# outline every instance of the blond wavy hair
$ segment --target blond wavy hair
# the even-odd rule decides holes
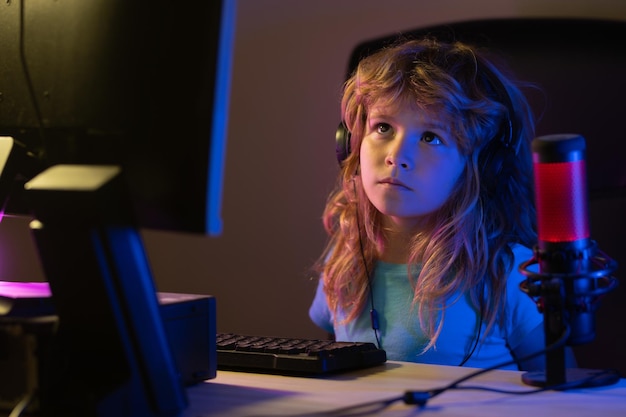
[[[344,85],[342,101],[342,119],[350,134],[351,153],[343,163],[334,189],[329,196],[323,215],[323,223],[329,237],[327,246],[316,264],[331,311],[343,310],[346,322],[353,321],[366,307],[369,297],[369,276],[386,244],[386,234],[382,224],[382,215],[366,198],[359,175],[360,148],[369,108],[373,104],[409,104],[437,114],[449,123],[459,149],[466,159],[465,169],[448,200],[432,217],[429,226],[415,234],[407,244],[411,248],[406,270],[414,288],[412,314],[418,314],[421,326],[430,341],[424,350],[434,345],[441,330],[446,304],[453,302],[452,295],[469,293],[473,304],[480,311],[488,332],[504,314],[506,277],[513,266],[512,243],[520,243],[531,248],[536,239],[530,142],[534,136],[534,117],[522,90],[523,85],[494,63],[486,52],[460,42],[446,43],[427,38],[419,40],[404,40],[364,58]],[[503,161],[500,175],[494,175],[495,165]],[[491,157],[494,152],[509,153],[506,157]],[[510,140],[512,150],[504,149]]]

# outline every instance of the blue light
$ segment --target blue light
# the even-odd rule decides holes
[[[232,76],[233,47],[235,30],[236,8],[236,0],[225,0],[223,4],[217,62],[213,117],[210,152],[209,159],[206,210],[206,233],[210,236],[218,236],[222,234],[223,224],[221,215],[224,180],[225,155],[226,149],[231,80]]]

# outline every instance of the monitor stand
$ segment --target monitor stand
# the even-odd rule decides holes
[[[148,262],[140,236],[134,224],[121,168],[117,166],[58,165],[48,169],[25,184],[25,196],[36,217],[31,226],[46,278],[50,286],[56,313],[59,318],[58,342],[52,354],[55,359],[43,382],[41,405],[44,415],[117,416],[170,416],[176,414],[187,406],[185,391],[171,354],[161,317],[157,297]]]

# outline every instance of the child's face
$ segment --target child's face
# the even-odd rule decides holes
[[[465,166],[465,159],[460,153],[448,127],[441,122],[435,114],[428,114],[406,106],[397,107],[374,106],[370,109],[360,152],[360,171],[365,192],[373,205],[396,224],[402,228],[415,228],[432,213],[441,207],[448,198]]]

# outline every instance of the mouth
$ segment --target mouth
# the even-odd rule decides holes
[[[392,187],[402,188],[407,190],[411,190],[412,189],[402,182],[394,178],[385,178],[381,180],[380,179],[379,184]]]

